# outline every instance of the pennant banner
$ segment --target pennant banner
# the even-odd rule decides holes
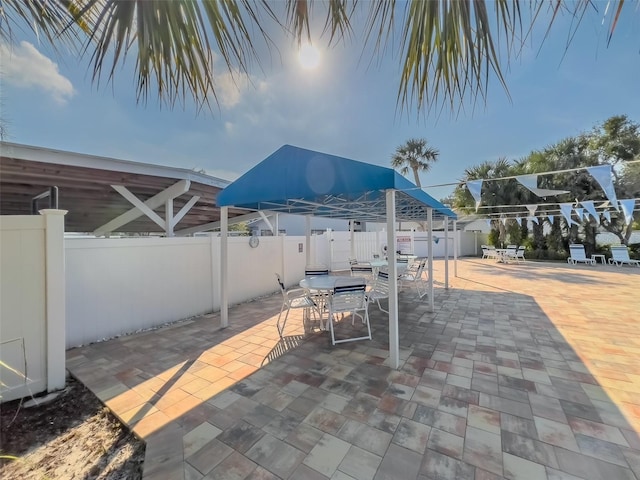
[[[539,224],[539,221],[537,217],[531,216],[526,219],[529,220],[537,224]]]
[[[476,203],[476,212],[481,204],[481,192],[483,180],[481,178],[480,180],[476,180],[466,181],[466,185],[470,193],[474,199]]]
[[[528,211],[530,216],[534,216],[536,211],[538,207],[537,205],[525,205]]]
[[[569,227],[573,224],[578,224],[571,217],[573,206],[571,203],[565,203],[563,204],[559,204],[561,212],[566,220]]]
[[[540,197],[554,196],[569,193],[569,191],[561,190],[542,189],[537,187],[537,183],[538,175],[534,174],[515,176],[516,180],[526,188],[536,195]]]
[[[633,214],[635,203],[635,199],[626,199],[622,200],[619,200],[619,204],[625,216],[625,224],[630,225],[633,221]]]
[[[587,170],[592,177],[596,180],[603,190],[608,199],[615,208],[619,210],[615,189],[614,188],[610,165],[603,165],[599,166],[587,167]]]
[[[554,220],[554,215],[548,215],[547,218],[548,218],[550,223],[553,224]]]
[[[523,226],[523,221],[524,219],[520,217],[516,217],[515,220],[518,225]]]
[[[582,221],[583,219],[583,217],[584,209],[582,208],[575,207],[574,210],[577,215],[579,220]]]
[[[491,219],[487,218],[486,221],[488,227],[491,228]]]
[[[584,201],[580,203],[590,215],[594,218],[598,225],[599,223],[600,225],[600,218],[597,212],[593,201]]]
[[[603,217],[610,223],[611,223],[611,218],[610,211],[606,210],[607,211],[602,212]]]

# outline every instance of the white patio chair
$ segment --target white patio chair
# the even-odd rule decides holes
[[[613,257],[609,259],[609,263],[619,266],[626,264],[630,265],[634,265],[640,268],[640,261],[636,260],[630,259],[628,250],[627,246],[622,245],[610,246],[612,256]]]
[[[372,288],[367,293],[367,301],[370,303],[377,303],[378,307],[382,312],[389,313],[387,309],[386,311],[381,305],[380,300],[389,299],[389,293],[388,272],[383,270],[379,270],[377,275]]]
[[[399,282],[402,287],[406,284],[413,284],[416,289],[417,296],[420,298],[427,294],[427,287],[423,275],[427,259],[421,259],[413,263],[398,277]]]
[[[329,318],[328,319],[330,329],[332,344],[342,343],[367,339],[372,340],[368,311],[368,303],[366,295],[366,285],[360,280],[348,277],[344,277],[337,280],[334,288],[328,299]],[[361,318],[367,329],[367,335],[337,339],[336,340],[334,322],[338,321],[336,317],[337,314],[346,314],[350,313],[352,317],[352,327],[356,316]],[[345,315],[341,315],[342,321]]]
[[[591,265],[595,265],[595,260],[587,257],[585,252],[584,245],[580,244],[569,244],[570,253],[570,257],[566,260],[570,264],[585,263]]]
[[[287,290],[284,285],[279,274],[276,273],[277,280],[283,296],[283,301],[280,313],[277,322],[277,328],[280,338],[283,338],[283,333],[288,317],[290,310],[297,309],[303,309],[303,316],[306,320],[310,318],[309,314],[313,312],[314,320],[316,319],[316,312],[318,308],[314,300],[312,299],[307,290],[300,288],[295,288]],[[286,309],[286,313],[282,325],[280,323],[282,314]]]
[[[496,252],[496,248],[493,246],[485,245],[481,245],[482,251],[482,259],[498,259],[499,257],[498,253]]]
[[[374,271],[372,265],[369,263],[358,263],[350,266],[351,274],[352,277],[363,277],[369,284],[373,281]]]
[[[327,266],[325,265],[307,265],[305,268],[305,276],[329,275],[329,270]]]
[[[517,249],[515,258],[518,263],[520,263],[520,260],[523,264],[525,261],[525,255],[524,257],[525,252],[525,248],[522,246],[521,246]]]
[[[513,260],[517,262],[517,256],[518,246],[516,245],[508,245],[505,251],[503,252],[502,256],[502,260],[505,264],[506,263]]]

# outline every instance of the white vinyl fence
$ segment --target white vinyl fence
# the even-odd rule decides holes
[[[67,306],[66,347],[69,348],[219,310],[219,284],[220,239],[216,235],[190,238],[166,238],[144,237],[120,239],[66,239],[66,300]],[[230,305],[250,300],[277,291],[275,273],[281,274],[286,286],[296,285],[303,276],[306,263],[305,237],[263,236],[257,248],[250,248],[247,237],[230,237],[228,290]],[[348,259],[352,256],[351,232],[330,232],[312,236],[310,263],[328,265],[332,271],[349,269]],[[386,232],[354,232],[354,256],[360,260],[371,259],[376,252],[382,254],[386,241]],[[401,252],[427,256],[428,234],[420,232],[398,232],[398,248]],[[444,257],[444,232],[434,232],[432,239],[435,257]],[[453,232],[449,232],[449,255],[453,258]]]
[[[65,211],[55,210],[42,210],[43,215],[23,216],[0,216],[0,401],[3,402],[39,393],[45,390],[52,391],[63,387],[65,380],[65,359],[64,326],[65,313],[64,292],[65,285],[63,236]]]

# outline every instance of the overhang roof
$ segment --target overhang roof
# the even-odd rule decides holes
[[[427,208],[432,207],[434,218],[442,217],[456,218],[456,214],[392,169],[285,144],[279,149],[224,189],[217,197],[217,205],[295,214],[376,222],[383,222],[386,217],[385,190],[396,190],[396,220],[401,221],[425,221]]]
[[[185,192],[173,200],[174,214],[179,211],[195,196],[201,197],[175,227],[176,232],[220,220],[219,208],[215,206],[216,195],[230,182],[191,170],[122,160],[5,142],[0,142],[0,215],[29,215],[31,211],[31,199],[54,185],[59,189],[59,209],[69,210],[65,220],[65,231],[70,232],[92,232],[133,208],[132,204],[111,186],[116,185],[123,186],[143,202],[157,195],[178,182],[186,182],[189,186]],[[163,229],[143,214],[114,231],[132,233],[137,232],[162,233]],[[165,204],[152,208],[163,219]],[[247,212],[234,209],[230,214],[231,217]],[[46,201],[42,201],[42,208],[46,208]]]

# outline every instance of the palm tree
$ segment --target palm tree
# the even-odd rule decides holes
[[[398,169],[402,175],[407,175],[410,170],[413,172],[415,183],[418,187],[421,187],[421,182],[419,176],[419,172],[428,172],[432,164],[437,161],[439,153],[437,149],[429,147],[426,139],[409,139],[405,144],[398,147],[392,156],[391,163],[392,167]]]
[[[273,50],[277,48],[267,33],[273,23],[293,36],[299,45],[304,38],[311,40],[312,6],[318,12],[317,2],[306,0],[287,0],[282,3],[264,1],[232,0],[1,0],[0,5],[0,38],[12,38],[12,27],[30,27],[55,46],[63,43],[90,55],[94,81],[98,82],[105,75],[110,81],[116,73],[116,67],[128,57],[134,57],[138,81],[138,101],[146,101],[149,94],[155,92],[160,100],[170,106],[191,98],[201,107],[216,96],[213,67],[214,51],[221,56],[230,72],[237,75],[246,75],[254,62],[259,64],[258,41]],[[573,17],[568,38],[572,38],[581,21],[589,15],[611,15],[607,34],[610,40],[621,14],[633,12],[632,2],[620,0],[607,1],[605,14],[598,12],[599,4],[593,0],[555,1],[532,0],[526,3],[516,0],[474,1],[442,0],[398,2],[394,0],[374,0],[367,2],[352,0],[331,0],[326,3],[324,29],[330,45],[355,34],[351,19],[356,16],[368,19],[359,35],[364,45],[373,44],[373,55],[382,55],[388,51],[402,60],[396,101],[401,109],[414,107],[419,111],[438,104],[449,104],[453,110],[458,102],[487,100],[489,80],[496,80],[507,90],[501,67],[518,55],[522,46],[530,40],[534,25],[542,22],[541,29],[547,32],[558,18],[568,15]]]

